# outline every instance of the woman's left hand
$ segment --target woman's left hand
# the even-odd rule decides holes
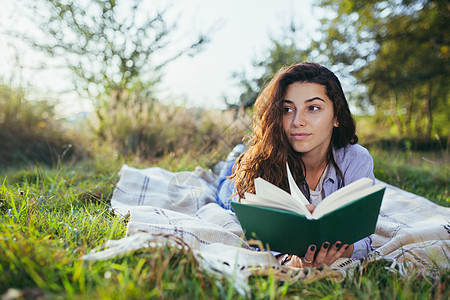
[[[283,265],[301,268],[304,267],[316,267],[323,264],[330,265],[340,257],[350,257],[353,251],[353,245],[343,244],[338,241],[330,246],[330,243],[328,242],[323,243],[316,256],[315,254],[317,250],[315,245],[311,245],[308,249],[305,257],[301,258],[295,255],[290,255],[286,256],[282,259],[281,264]]]

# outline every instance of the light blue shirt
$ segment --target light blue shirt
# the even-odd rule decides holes
[[[367,149],[357,144],[353,145],[349,145],[338,149],[333,148],[333,156],[336,163],[344,176],[345,186],[361,178],[366,177],[370,178],[375,182],[373,170],[374,165],[373,160]],[[245,145],[238,145],[233,150],[228,157],[221,169],[218,179],[218,188],[216,196],[216,202],[224,208],[232,211],[231,202],[239,200],[238,195],[232,196],[237,191],[233,182],[226,177],[232,175],[232,168],[239,154],[245,151]],[[344,186],[344,184],[333,164],[330,164],[326,177],[323,182],[323,186],[324,198]],[[372,250],[372,238],[369,236],[353,244],[354,248],[351,258],[360,259],[365,256]]]

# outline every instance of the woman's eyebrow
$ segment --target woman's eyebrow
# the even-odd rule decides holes
[[[315,100],[319,100],[325,102],[325,100],[319,97],[314,97],[309,99],[308,99],[304,102],[311,102]]]
[[[319,97],[315,97],[305,100],[305,102],[311,102],[317,100],[319,100],[325,102],[325,100]],[[291,104],[294,102],[291,100],[287,99],[283,99],[283,103],[287,103]]]

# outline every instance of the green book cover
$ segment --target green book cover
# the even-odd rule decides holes
[[[253,239],[261,241],[264,246],[268,245],[268,249],[284,253],[295,254],[303,258],[309,245],[313,244],[320,247],[325,240],[332,244],[337,241],[341,241],[344,244],[351,244],[374,233],[385,189],[384,187],[372,193],[364,196],[324,215],[318,219],[308,219],[303,215],[284,210],[240,203],[236,202],[232,202],[231,204],[243,229],[248,240]]]

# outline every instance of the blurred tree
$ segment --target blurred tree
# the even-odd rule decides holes
[[[134,111],[136,117],[151,106],[155,85],[160,79],[162,68],[182,55],[195,55],[208,40],[207,35],[201,34],[197,37],[190,38],[184,33],[176,32],[177,22],[169,23],[166,19],[167,9],[144,8],[145,1],[139,0],[118,1],[114,0],[96,0],[92,1],[72,0],[63,1],[57,0],[22,1],[25,8],[23,13],[38,26],[40,36],[26,32],[14,32],[15,36],[54,57],[61,58],[74,74],[74,83],[78,92],[91,98],[100,121],[99,136],[106,138],[108,128],[116,123],[118,110],[129,109]]]
[[[0,152],[0,169],[19,164],[41,162],[49,165],[57,163],[62,159],[66,159],[73,154],[72,141],[65,136],[61,127],[54,119],[54,104],[50,101],[42,99],[29,100],[24,89],[12,87],[8,84],[4,84],[0,77],[0,139],[1,143]],[[80,153],[81,147],[77,147],[77,153],[74,158]]]
[[[279,71],[281,67],[290,65],[294,63],[304,61],[308,58],[310,52],[305,46],[305,49],[300,49],[298,45],[302,44],[302,40],[298,35],[301,31],[299,27],[292,20],[290,25],[282,31],[283,33],[280,38],[271,38],[271,45],[268,50],[267,56],[261,60],[255,60],[252,64],[258,76],[249,77],[245,71],[237,72],[233,73],[233,77],[239,80],[239,85],[242,90],[237,104],[229,103],[226,100],[228,107],[233,107],[240,106],[246,108],[252,107],[259,93],[275,74]]]
[[[396,126],[398,134],[430,138],[433,132],[441,134],[448,134],[449,106],[450,40],[448,28],[450,24],[450,15],[448,1],[438,0],[381,0],[377,1],[343,0],[320,0],[315,3],[329,13],[322,20],[322,38],[312,44],[313,48],[320,49],[321,54],[338,67],[337,71],[347,71],[366,87],[370,103],[376,108],[378,121],[387,121]],[[443,120],[436,126],[432,125],[436,118]]]

